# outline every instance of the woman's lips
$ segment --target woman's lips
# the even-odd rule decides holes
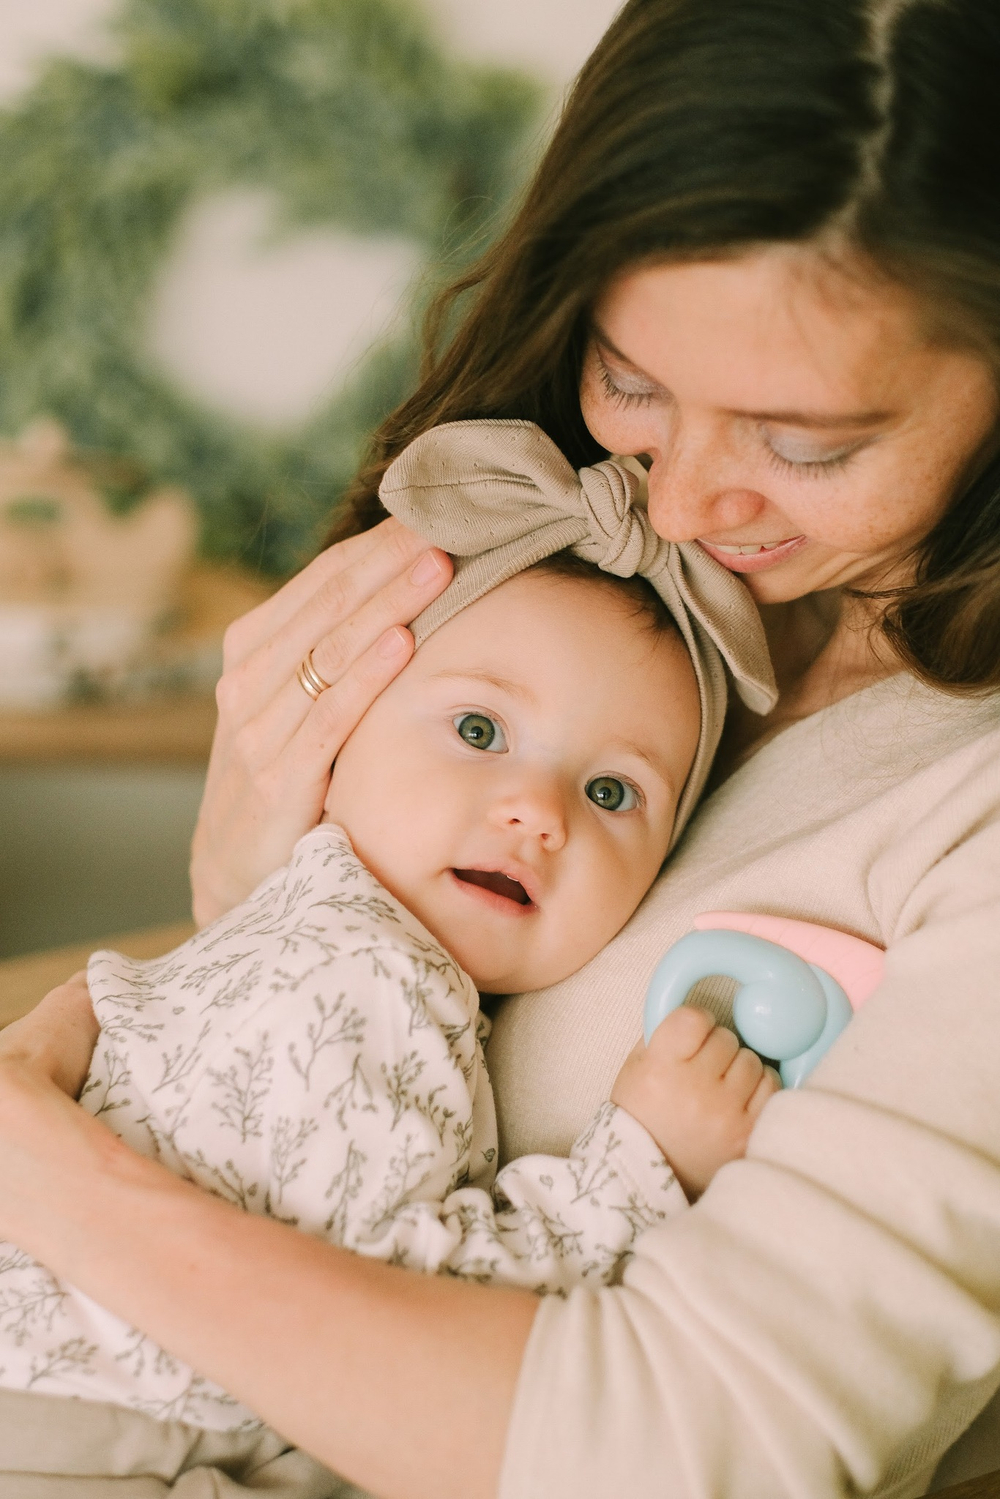
[[[723,546],[698,538],[698,543],[705,552],[729,570],[738,573],[756,573],[780,564],[806,544],[806,536],[798,536],[775,543],[746,543]]]

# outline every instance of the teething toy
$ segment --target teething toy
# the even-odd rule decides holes
[[[647,992],[644,1014],[644,1033],[647,1044],[655,1029],[670,1012],[682,1005],[696,982],[716,974],[733,978],[740,985],[733,1004],[733,1023],[743,1043],[763,1056],[777,1062],[784,1087],[798,1087],[845,1028],[854,1014],[883,976],[884,954],[871,944],[841,932],[790,919],[716,911],[697,917],[694,930],[673,945],[657,965]]]

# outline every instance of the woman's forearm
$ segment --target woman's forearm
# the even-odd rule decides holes
[[[0,1078],[0,1126],[19,1163],[3,1172],[11,1194],[3,1205],[1,1230],[61,1275],[231,1391],[289,1438],[338,1472],[388,1499],[488,1499],[497,1489],[509,1410],[537,1303],[528,1293],[417,1275],[355,1256],[266,1219],[245,1215],[134,1154],[45,1081],[7,1062]]]

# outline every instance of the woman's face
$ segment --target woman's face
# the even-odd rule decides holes
[[[781,602],[845,583],[866,586],[905,580],[907,554],[928,533],[991,447],[998,420],[997,390],[990,371],[980,356],[932,342],[922,328],[916,300],[902,288],[844,273],[807,248],[776,246],[734,260],[664,265],[622,273],[597,303],[581,391],[582,410],[590,432],[611,453],[646,455],[649,467],[649,513],[655,529],[669,541],[697,541],[724,566],[742,574],[758,603]]]

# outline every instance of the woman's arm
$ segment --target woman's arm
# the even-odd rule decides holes
[[[389,1499],[489,1499],[496,1494],[510,1405],[538,1300],[531,1294],[418,1275],[353,1255],[267,1219],[245,1215],[136,1155],[56,1088],[39,1064],[0,1042],[0,1136],[3,1140],[1,1230],[21,1247],[230,1390],[290,1439],[351,1480]]]
[[[191,872],[195,919],[202,925],[233,906],[287,859],[296,840],[319,820],[335,756],[370,704],[408,661],[414,645],[406,625],[444,589],[452,574],[449,558],[391,518],[371,531],[326,550],[270,599],[230,627],[225,638],[224,672],[217,689],[219,719],[192,854]],[[295,677],[299,664],[312,649],[316,672],[332,686],[313,703]]]

